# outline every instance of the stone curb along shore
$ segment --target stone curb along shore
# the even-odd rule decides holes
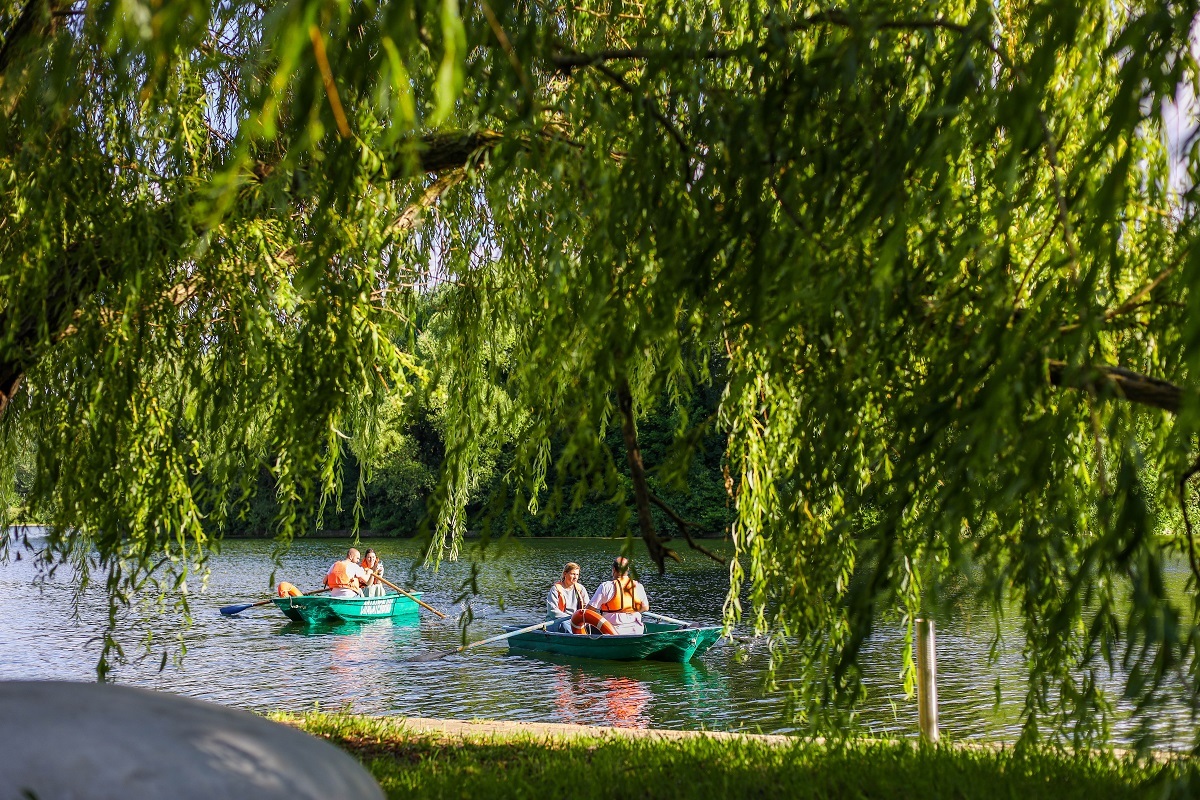
[[[393,722],[403,731],[414,734],[439,735],[449,739],[484,740],[499,738],[520,738],[533,740],[576,739],[643,739],[657,741],[680,741],[700,738],[728,742],[743,741],[783,747],[807,745],[821,746],[828,742],[828,738],[783,734],[768,734],[741,732],[647,728],[624,728],[563,723],[530,722],[477,719],[464,720],[416,717],[375,717]],[[937,746],[965,750],[998,752],[1013,748],[1013,743],[980,741],[943,741]],[[1148,756],[1159,763],[1192,758],[1185,752],[1155,750]],[[904,738],[869,738],[865,740],[883,745],[904,743],[916,748],[923,745],[918,737]],[[1124,748],[1112,748],[1111,750],[1097,749],[1095,753],[1106,753],[1119,758],[1139,757],[1134,751]],[[299,724],[288,719],[287,724]]]
[[[714,731],[602,727],[577,724],[483,720],[460,720],[416,717],[401,717],[396,721],[406,729],[415,733],[441,734],[448,737],[483,738],[498,736],[519,736],[535,738],[608,738],[651,739],[669,741],[702,738],[729,741],[753,741],[771,745],[788,746],[806,742],[818,742],[822,740],[807,739],[781,734],[761,734]]]

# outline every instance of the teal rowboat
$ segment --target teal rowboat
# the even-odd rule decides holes
[[[586,658],[627,661],[636,660],[653,660],[685,663],[708,649],[720,638],[722,629],[718,626],[686,626],[663,623],[647,623],[643,635],[591,635],[556,633],[541,630],[512,636],[507,640],[511,651],[544,652]],[[520,630],[520,626],[506,626],[505,631]]]
[[[307,595],[295,597],[273,598],[274,603],[290,620],[308,624],[333,623],[348,621],[352,622],[386,618],[409,617],[419,621],[419,606],[414,599],[395,593],[374,597],[334,598],[322,595]],[[414,592],[412,597],[420,597],[422,593]]]

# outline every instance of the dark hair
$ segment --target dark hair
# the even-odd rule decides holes
[[[376,550],[375,552],[373,548],[368,548],[365,552],[363,556],[364,558],[368,555],[373,555],[377,556]]]
[[[615,558],[613,562],[612,569],[620,574],[624,574],[628,571],[630,564],[626,558],[618,556],[620,557]]]

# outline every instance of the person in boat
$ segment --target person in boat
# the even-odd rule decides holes
[[[375,551],[369,548],[363,555],[361,566],[370,575],[366,588],[366,595],[372,597],[386,595],[386,587],[379,579],[383,576],[384,568]]]
[[[561,579],[553,585],[546,596],[546,620],[553,620],[553,624],[549,625],[546,630],[550,632],[572,633],[570,622],[572,614],[577,610],[585,607],[589,599],[588,590],[579,582],[580,566],[572,561],[564,566]]]
[[[645,630],[641,612],[649,611],[648,597],[643,586],[628,575],[630,563],[625,557],[619,557],[614,560],[612,568],[612,580],[600,584],[587,604],[588,608],[598,610],[605,619],[614,627],[617,634],[642,634]]]
[[[345,559],[336,562],[332,565],[325,578],[325,585],[331,589],[330,597],[338,598],[357,597],[363,596],[362,587],[367,585],[371,576],[360,564],[361,556],[357,548],[350,548]]]

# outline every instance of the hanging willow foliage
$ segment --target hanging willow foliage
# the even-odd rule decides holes
[[[859,697],[856,657],[880,612],[926,613],[966,597],[1021,614],[1027,636],[1027,734],[1103,735],[1111,705],[1098,687],[1113,664],[1144,717],[1162,702],[1197,701],[1197,607],[1175,605],[1163,590],[1163,561],[1181,553],[1200,577],[1188,514],[1200,416],[1195,377],[1200,353],[1194,135],[1167,130],[1197,86],[1191,39],[1198,3],[1040,1],[973,3],[548,0],[457,2],[2,0],[0,14],[0,440],[8,464],[21,452],[37,453],[28,512],[53,527],[50,564],[70,559],[105,578],[114,612],[153,582],[171,597],[215,544],[207,536],[240,507],[246,476],[268,465],[280,500],[279,537],[302,533],[321,498],[338,492],[345,445],[369,458],[378,410],[435,391],[448,423],[431,556],[455,550],[476,473],[503,442],[514,442],[507,519],[572,503],[567,487],[623,502],[630,486],[638,531],[660,571],[674,554],[654,523],[645,471],[678,472],[705,428],[728,433],[728,488],[737,513],[727,612],[785,640],[811,682],[807,712],[820,715]],[[724,383],[718,419],[683,420],[673,465],[642,463],[635,423],[655,397],[682,399],[715,379]],[[622,430],[624,453],[604,445],[609,426]]]

